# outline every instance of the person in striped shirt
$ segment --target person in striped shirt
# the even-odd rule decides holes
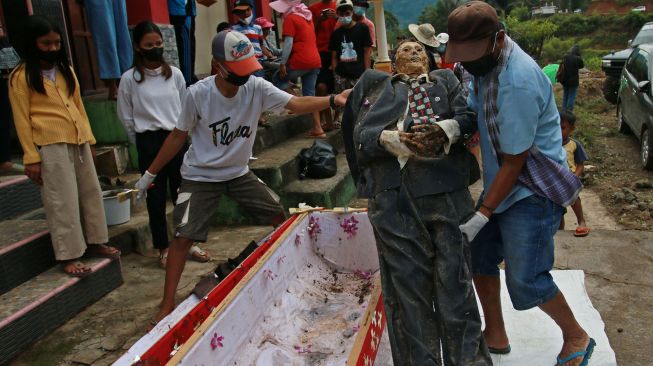
[[[258,61],[265,61],[265,57],[262,51],[261,45],[263,38],[263,32],[261,27],[253,22],[254,17],[253,10],[253,5],[251,0],[235,0],[232,12],[239,20],[230,28],[244,34],[249,39],[253,46]],[[256,72],[255,76],[263,77],[265,73],[261,70]]]

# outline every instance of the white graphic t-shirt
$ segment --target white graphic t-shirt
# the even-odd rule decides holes
[[[246,174],[249,170],[248,164],[255,140],[258,122],[261,113],[266,111],[281,112],[293,96],[280,90],[264,79],[252,76],[246,84],[240,87],[234,98],[227,98],[222,95],[215,84],[215,75],[204,79],[189,87],[176,128],[191,133],[192,143],[185,156],[181,171],[182,177],[188,180],[206,182],[219,182],[231,180]]]

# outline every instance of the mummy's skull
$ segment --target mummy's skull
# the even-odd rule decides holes
[[[429,70],[429,64],[428,57],[424,48],[424,46],[416,42],[405,42],[400,45],[396,53],[395,67],[398,73],[406,74],[412,77],[417,77],[423,74],[427,74]]]

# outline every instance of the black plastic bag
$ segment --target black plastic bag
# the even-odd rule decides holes
[[[300,180],[306,177],[319,179],[333,177],[337,172],[337,165],[336,160],[337,150],[331,145],[325,141],[321,140],[315,140],[312,146],[309,148],[302,149],[299,154],[300,166]]]

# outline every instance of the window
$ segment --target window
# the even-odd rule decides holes
[[[649,71],[648,53],[640,49],[633,52],[633,53],[628,61],[626,67],[629,72],[638,82],[642,81],[649,80],[649,76],[648,69]]]

